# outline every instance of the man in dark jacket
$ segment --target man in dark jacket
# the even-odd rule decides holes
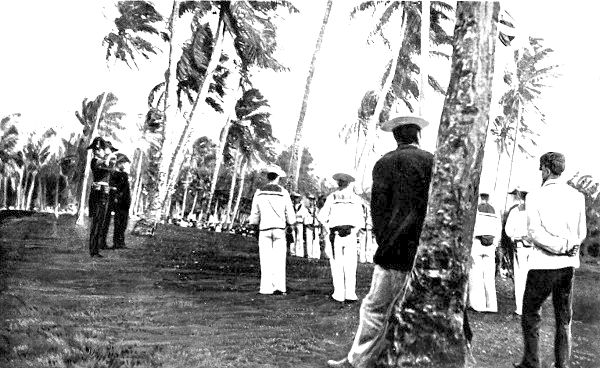
[[[369,367],[374,356],[373,350],[383,330],[388,308],[405,286],[408,274],[412,267],[426,213],[433,163],[433,155],[419,148],[420,131],[429,123],[420,117],[409,116],[395,118],[381,125],[384,131],[391,131],[398,144],[397,149],[386,154],[375,164],[373,171],[371,210],[374,232],[378,246],[374,259],[375,266],[370,291],[363,301],[360,310],[360,321],[351,350],[346,358],[339,361],[327,361],[329,367]]]
[[[89,198],[89,214],[92,219],[90,228],[89,249],[91,257],[102,257],[98,250],[106,248],[106,234],[110,218],[109,199],[110,188],[109,184],[111,175],[114,170],[114,154],[115,148],[100,137],[96,137],[87,149],[93,149],[93,156],[90,165],[93,180]]]
[[[113,249],[119,249],[126,248],[125,243],[125,232],[127,228],[129,210],[131,203],[131,196],[128,176],[130,161],[126,155],[122,154],[117,154],[116,165],[117,170],[111,175],[111,187],[114,188],[111,192],[111,208],[114,213],[113,226]]]

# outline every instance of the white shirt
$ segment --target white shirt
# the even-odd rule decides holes
[[[269,183],[265,189],[258,189],[253,197],[251,213],[249,217],[249,223],[254,225],[259,224],[259,230],[278,229],[285,229],[287,224],[294,224],[296,215],[293,206],[289,193],[286,189],[277,184]],[[269,190],[270,186],[273,189],[275,185],[277,190]]]
[[[477,211],[473,235],[474,237],[486,235],[490,235],[494,237],[493,244],[486,246],[482,245],[479,239],[474,239],[471,251],[473,256],[488,256],[493,257],[500,238],[501,226],[500,218],[494,213],[488,213]]]
[[[584,196],[566,183],[556,179],[548,179],[538,190],[528,195],[526,205],[529,238],[534,242],[534,247],[530,257],[531,269],[558,269],[566,267],[579,267],[580,263],[578,250],[574,255],[570,256],[551,253],[563,253],[582,242],[585,238],[587,233]]]
[[[299,224],[303,224],[305,221],[305,219],[308,219],[310,215],[307,209],[302,202],[301,202],[297,204],[293,204],[296,216],[296,223]]]
[[[528,236],[527,215],[526,210],[520,210],[519,207],[515,207],[510,211],[506,222],[505,229],[506,234],[513,240],[522,238]]]
[[[329,228],[337,226],[350,225],[360,229],[363,225],[364,221],[363,207],[362,206],[363,201],[361,197],[355,194],[351,187],[346,187],[346,188],[333,192],[327,197],[323,207],[319,213],[318,217],[322,224]]]

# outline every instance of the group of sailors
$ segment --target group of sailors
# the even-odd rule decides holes
[[[261,279],[259,293],[264,294],[286,294],[285,273],[286,255],[316,259],[329,258],[334,290],[331,298],[336,301],[350,303],[357,300],[356,289],[356,270],[359,259],[363,262],[371,261],[376,248],[366,210],[365,201],[355,193],[352,184],[355,179],[351,174],[340,172],[332,176],[339,187],[320,203],[314,195],[307,195],[308,205],[303,204],[303,196],[296,192],[289,193],[278,181],[285,176],[285,172],[276,165],[266,170],[268,183],[256,191],[252,201],[251,213],[248,220],[258,233]]]

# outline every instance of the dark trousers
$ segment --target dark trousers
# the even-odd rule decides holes
[[[100,249],[106,248],[106,235],[110,217],[109,208],[109,195],[101,190],[92,190],[94,197],[94,202],[93,211],[90,211],[92,216],[91,228],[90,230],[89,247],[90,255],[98,254]]]
[[[125,246],[125,232],[127,228],[128,220],[128,216],[129,208],[114,208],[113,228],[113,248],[119,248]]]
[[[521,366],[525,368],[540,368],[539,349],[539,331],[541,320],[541,309],[544,302],[551,293],[556,325],[554,348],[555,362],[555,368],[568,368],[571,351],[572,292],[574,276],[574,267],[551,270],[529,270],[524,295],[521,323],[523,332],[524,348],[524,353]]]

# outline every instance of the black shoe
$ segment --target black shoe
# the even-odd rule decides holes
[[[343,359],[338,361],[332,360],[328,360],[327,362],[327,366],[331,368],[353,368],[353,367],[349,362],[347,358],[345,358]]]
[[[287,293],[285,292],[283,292],[279,290],[275,290],[273,293],[273,295],[287,295]]]
[[[343,302],[346,304],[352,304],[357,302],[357,300],[349,300],[347,299]]]

